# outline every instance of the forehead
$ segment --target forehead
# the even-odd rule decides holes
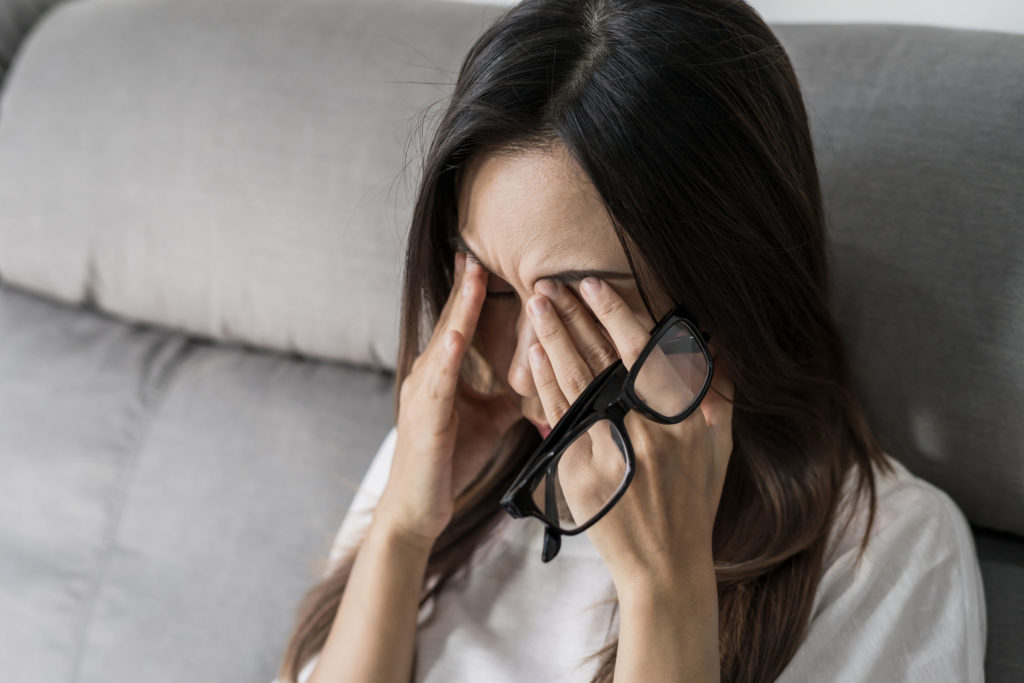
[[[502,277],[519,279],[526,284],[531,277],[541,277],[547,272],[577,268],[618,268],[628,271],[628,261],[615,234],[611,220],[596,190],[563,146],[547,149],[483,155],[469,165],[460,186],[458,211],[460,235],[469,247]]]

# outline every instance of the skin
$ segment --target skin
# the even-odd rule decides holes
[[[563,147],[485,157],[470,165],[461,185],[458,210],[461,242],[474,255],[456,254],[454,286],[431,339],[401,387],[395,460],[312,681],[407,681],[411,670],[418,596],[431,546],[452,517],[455,495],[486,463],[489,442],[524,415],[544,434],[599,371],[619,357],[629,368],[649,338],[654,322],[645,310],[627,260],[598,194]],[[732,384],[726,368],[716,364],[712,388],[696,411],[678,425],[659,425],[631,411],[625,424],[636,453],[637,472],[617,506],[585,532],[607,565],[620,601],[620,629],[615,681],[711,681],[719,679],[717,590],[711,551],[711,533],[731,450]],[[474,392],[460,380],[460,367],[471,341],[497,373],[497,387],[487,396]],[[664,292],[652,292],[655,313],[660,316],[672,306]],[[595,270],[601,277],[581,277]]]

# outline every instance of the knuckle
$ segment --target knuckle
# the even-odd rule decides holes
[[[543,393],[550,393],[558,388],[557,380],[552,374],[545,374],[537,378],[537,390]]]
[[[613,316],[619,312],[621,304],[617,299],[610,297],[600,297],[594,304],[594,308],[596,313],[601,316]]]
[[[543,342],[554,342],[559,336],[559,329],[554,326],[546,325],[536,330],[537,337]]]
[[[616,360],[614,354],[608,349],[607,345],[599,341],[595,341],[583,349],[582,353],[585,360],[589,366],[598,370],[602,370]]]
[[[441,400],[446,399],[450,396],[449,383],[449,373],[442,371],[436,374],[429,383],[428,392],[429,398],[433,400]]]
[[[634,358],[638,358],[646,346],[649,339],[637,336],[630,339],[627,343],[629,354]]]
[[[428,449],[437,451],[444,450],[448,437],[443,429],[428,429],[423,436],[424,440],[424,444]]]
[[[561,317],[565,325],[570,326],[578,325],[583,320],[583,312],[582,307],[573,303],[569,303],[564,306]]]
[[[587,376],[578,368],[571,368],[566,371],[565,381],[568,392],[575,396],[580,395],[589,383]]]

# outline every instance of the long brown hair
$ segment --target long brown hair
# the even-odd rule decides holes
[[[831,528],[841,517],[838,504],[847,472],[856,474],[855,501],[867,493],[868,522],[859,549],[866,548],[876,506],[872,464],[889,469],[853,390],[845,348],[831,310],[824,210],[802,93],[787,55],[768,26],[748,4],[733,0],[528,0],[509,10],[484,32],[469,51],[425,161],[407,247],[401,341],[396,386],[400,386],[439,313],[453,281],[451,239],[457,231],[458,176],[470,160],[495,151],[564,145],[589,177],[606,206],[645,297],[657,287],[703,322],[734,382],[733,450],[714,527],[713,543],[718,589],[722,681],[762,681],[777,678],[798,648],[807,629]],[[457,498],[454,517],[430,553],[421,604],[437,596],[504,514],[497,501],[539,438],[530,424],[521,421],[496,446],[494,458],[479,478]],[[354,561],[350,555],[306,594],[280,671],[291,682],[302,664],[324,646]],[[595,683],[612,681],[618,640],[602,648]]]

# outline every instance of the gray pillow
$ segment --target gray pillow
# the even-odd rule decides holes
[[[303,0],[154,0],[143,2],[92,0],[65,5],[48,14],[11,71],[0,105],[0,278],[68,302],[93,302],[102,310],[220,340],[388,368],[395,363],[402,250],[420,153],[417,119],[425,104],[444,98],[462,56],[493,10],[440,3],[344,3]]]

